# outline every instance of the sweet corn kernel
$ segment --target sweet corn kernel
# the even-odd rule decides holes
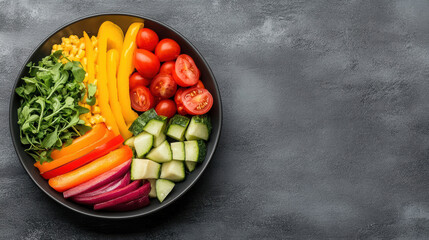
[[[61,44],[54,44],[52,47],[52,52],[55,52],[57,50],[63,50],[63,55],[67,58],[62,58],[60,61],[65,64],[68,60],[75,61],[80,61],[85,71],[87,70],[88,58],[86,55],[86,49],[85,40],[82,36],[80,39],[77,35],[70,35],[68,38],[66,37],[61,38]],[[92,127],[93,125],[106,121],[101,114],[101,110],[99,106],[98,97],[98,90],[95,95],[96,101],[93,106],[86,104],[86,92],[81,102],[79,102],[79,106],[81,106],[90,109],[90,112],[80,115],[79,118],[85,121],[85,125]],[[94,49],[94,55],[95,61],[97,60],[98,50],[97,44],[98,40],[96,36],[92,36],[90,39],[92,45]],[[88,79],[88,73],[86,73],[83,81],[86,86]],[[94,78],[94,84],[97,84],[97,80]],[[98,66],[96,65],[96,72],[98,72]]]
[[[76,57],[80,59],[84,57],[85,55],[85,50],[80,49],[78,52],[77,56]]]
[[[101,113],[100,107],[94,105],[93,107],[92,105],[92,113],[96,114]]]

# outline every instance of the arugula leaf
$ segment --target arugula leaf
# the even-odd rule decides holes
[[[86,73],[82,67],[81,63],[77,61],[73,61],[73,66],[71,70],[76,81],[79,82],[83,82]]]
[[[39,162],[52,161],[50,154],[53,149],[58,149],[71,143],[74,137],[82,135],[91,128],[83,125],[83,121],[78,118],[80,114],[88,113],[89,109],[79,106],[78,103],[85,94],[85,87],[82,82],[86,74],[79,61],[70,61],[64,64],[59,61],[63,51],[59,50],[50,55],[43,58],[36,64],[31,62],[26,65],[29,69],[29,75],[22,78],[23,82],[22,85],[16,88],[16,93],[21,99],[21,104],[17,111],[18,113],[18,123],[20,127],[20,139],[22,144],[27,145],[26,152]]]
[[[43,139],[42,143],[42,147],[48,149],[52,147],[56,142],[58,138],[58,132],[56,128],[55,131],[49,134]]]
[[[95,97],[91,97],[93,98],[87,98],[86,103],[91,106],[93,106],[96,102],[96,101]]]
[[[80,125],[76,125],[75,127],[79,132],[82,136],[83,135],[87,132],[92,129],[91,127],[81,124]]]

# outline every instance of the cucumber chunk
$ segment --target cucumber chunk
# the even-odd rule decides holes
[[[175,185],[175,183],[169,180],[163,179],[159,179],[157,180],[156,181],[156,192],[158,200],[162,203],[164,200],[173,189]]]
[[[206,151],[206,144],[201,140],[194,140],[190,141],[185,141],[185,159],[186,161],[195,162],[201,162],[205,159]]]
[[[140,158],[144,157],[144,155],[148,153],[151,149],[153,145],[154,139],[153,135],[150,134],[146,132],[142,132],[142,133],[135,137],[134,141],[134,145],[136,152],[137,157]]]
[[[183,141],[186,129],[190,121],[189,118],[181,115],[176,114],[173,118],[170,119],[166,135],[178,141]]]
[[[196,167],[197,163],[198,162],[195,162],[185,161],[186,169],[190,172],[194,171]]]
[[[198,116],[193,116],[186,131],[185,136],[187,140],[208,140],[212,129],[211,122],[210,118],[206,115],[202,115]]]
[[[154,142],[153,147],[157,147],[166,140],[166,135],[164,133],[160,133],[158,136],[154,136]]]
[[[178,161],[172,160],[174,161],[167,162],[162,164],[160,178],[170,180],[174,182],[179,182],[184,180],[185,178],[185,169],[184,162],[182,161]]]
[[[163,143],[162,143],[157,147],[152,149],[145,157],[159,163],[167,162],[172,160],[172,154],[171,150],[170,145],[166,139]]]
[[[184,142],[173,142],[169,145],[171,145],[172,155],[172,159],[175,160],[184,161],[185,159],[185,146]]]
[[[124,143],[126,145],[132,148],[134,148],[134,143],[135,137],[130,137],[132,138],[128,138]]]
[[[155,179],[159,178],[160,171],[161,167],[161,164],[155,162],[147,159],[137,159],[137,158],[132,160],[131,167],[131,178],[132,180],[145,179]]]
[[[152,198],[156,198],[157,194],[156,196],[156,179],[148,179],[149,183],[150,181],[151,186],[151,190],[149,194],[149,197]]]
[[[145,131],[155,136],[157,136],[164,132],[165,131],[166,123],[166,118],[164,119],[153,119],[148,122],[143,129]]]
[[[132,135],[136,136],[142,132],[147,124],[153,119],[166,122],[167,118],[164,116],[159,116],[154,109],[151,109],[143,113],[133,122],[129,128],[129,130],[134,134]],[[159,135],[157,134],[152,134],[155,135]]]

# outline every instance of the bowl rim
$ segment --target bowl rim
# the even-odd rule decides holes
[[[209,164],[217,149],[217,147],[221,134],[223,119],[222,102],[218,84],[209,65],[203,56],[193,44],[184,36],[179,32],[170,26],[164,23],[147,16],[147,15],[124,12],[103,12],[101,13],[90,14],[72,20],[62,25],[49,34],[34,48],[26,59],[25,63],[16,76],[11,93],[9,103],[9,129],[15,151],[23,168],[24,168],[28,175],[37,186],[47,195],[56,202],[65,207],[73,211],[90,217],[115,220],[130,219],[150,215],[165,208],[180,198],[197,182]],[[219,115],[219,127],[216,133],[217,137],[214,139],[214,150],[208,155],[207,155],[205,160],[206,164],[202,165],[202,170],[180,193],[169,201],[151,210],[140,213],[134,213],[131,211],[125,216],[119,216],[103,215],[103,212],[96,213],[98,212],[91,213],[79,210],[60,201],[45,190],[36,180],[24,164],[23,159],[18,151],[17,145],[20,142],[15,137],[12,130],[15,123],[12,120],[12,113],[17,110],[12,108],[15,91],[18,84],[21,73],[24,71],[28,62],[38,49],[50,38],[55,34],[64,28],[72,24],[89,18],[103,16],[106,15],[118,15],[135,17],[154,22],[167,28],[183,39],[196,53],[202,60],[208,69],[208,73],[213,80],[218,97]]]

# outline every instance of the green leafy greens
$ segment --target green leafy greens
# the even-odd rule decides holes
[[[72,142],[73,138],[82,135],[91,128],[84,125],[84,121],[79,119],[80,114],[88,113],[89,109],[79,106],[77,103],[83,99],[86,90],[83,81],[85,77],[85,72],[80,62],[72,61],[62,64],[59,60],[62,55],[61,49],[44,58],[36,64],[30,63],[26,65],[29,67],[29,75],[21,79],[25,82],[16,89],[16,93],[21,97],[20,107],[18,109],[18,123],[20,127],[20,137],[21,143],[29,146],[26,150],[36,161],[40,161],[40,163],[52,161],[50,154],[53,149],[61,149],[62,145],[67,146]],[[91,85],[91,93],[95,91]]]

